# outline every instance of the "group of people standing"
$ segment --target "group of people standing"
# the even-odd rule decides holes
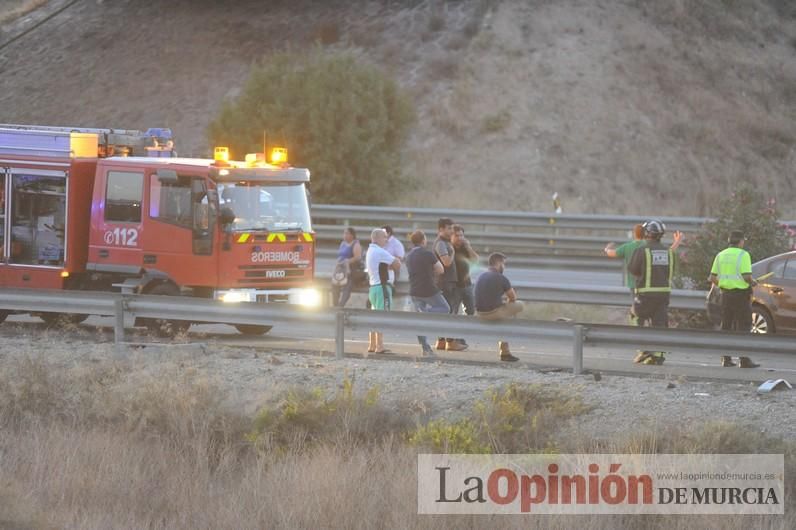
[[[479,257],[466,238],[463,227],[444,217],[438,220],[437,236],[430,248],[424,231],[416,230],[409,235],[412,247],[407,253],[390,226],[374,229],[364,259],[361,245],[353,228],[346,228],[338,252],[337,267],[346,271],[347,281],[337,282],[333,294],[336,306],[345,306],[359,274],[369,280],[368,300],[372,309],[388,311],[392,308],[396,280],[404,263],[408,272],[409,294],[414,309],[419,312],[476,315],[483,320],[499,320],[514,317],[524,309],[505,273],[507,257],[495,252],[488,257],[488,268],[480,273],[474,284],[470,274],[478,265]],[[678,248],[683,234],[675,231],[673,244],[667,247],[662,242],[666,227],[660,220],[650,220],[633,228],[634,239],[616,247],[612,243],[605,247],[606,256],[625,259],[627,283],[632,295],[630,317],[633,324],[641,326],[668,327],[668,310]],[[751,257],[744,248],[744,234],[733,230],[728,239],[729,247],[718,254],[714,260],[709,279],[721,291],[722,329],[749,332],[751,327],[751,295],[755,281],[751,275]],[[423,355],[434,356],[434,350],[459,351],[469,348],[466,339],[459,337],[439,336],[432,348],[426,336],[419,335],[417,339]],[[666,353],[658,351],[639,351],[633,362],[647,364],[664,364]],[[381,332],[370,331],[368,352],[387,353]],[[504,361],[516,361],[507,342],[500,341],[498,345],[499,358]],[[746,357],[740,356],[737,366],[749,368],[759,366]],[[721,357],[721,366],[736,366],[730,355]]]
[[[388,225],[371,231],[371,241],[364,258],[369,283],[368,300],[373,310],[391,310],[395,281],[404,262],[408,273],[410,299],[417,312],[458,314],[463,309],[465,314],[491,320],[513,317],[524,309],[504,273],[507,256],[496,252],[489,256],[488,269],[480,274],[475,285],[470,275],[471,270],[478,265],[479,257],[465,237],[463,228],[447,217],[438,220],[438,236],[429,249],[425,232],[416,229],[410,236],[412,247],[407,253]],[[362,270],[362,249],[353,228],[346,228],[338,253],[338,266],[348,270],[349,279],[333,289],[334,304],[343,307],[350,297],[355,271]],[[468,345],[464,338],[439,336],[433,348],[425,335],[417,338],[423,355],[434,356],[434,350],[459,351],[467,349]],[[368,352],[387,353],[381,332],[370,331]],[[501,341],[498,346],[499,358],[504,361],[519,360],[510,353],[508,343]]]
[[[655,219],[634,227],[634,239],[616,248],[611,242],[604,250],[607,256],[624,259],[627,272],[627,284],[633,296],[630,314],[631,322],[638,326],[668,327],[668,310],[676,259],[676,251],[682,240],[682,234],[675,231],[673,244],[668,248],[660,242],[665,232],[665,224]],[[752,324],[751,311],[752,289],[756,283],[751,274],[751,256],[743,248],[745,240],[742,232],[735,230],[728,237],[728,247],[715,256],[708,280],[721,291],[722,329],[749,332]],[[633,362],[647,364],[663,364],[666,353],[658,351],[639,351]],[[759,366],[748,357],[740,356],[737,365],[742,368],[753,368]],[[721,366],[737,366],[730,356],[721,356]]]

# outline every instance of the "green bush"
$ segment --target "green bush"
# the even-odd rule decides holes
[[[745,247],[750,253],[754,262],[787,251],[790,247],[790,231],[778,221],[778,213],[774,199],[766,200],[763,195],[750,187],[744,187],[723,202],[715,221],[706,223],[697,234],[686,239],[680,249],[680,258],[678,282],[681,285],[692,285],[697,288],[706,289],[710,286],[707,280],[715,255],[728,246],[727,240],[730,232],[737,229],[743,231],[747,239]]]
[[[410,443],[431,449],[436,452],[455,453],[507,453],[550,452],[555,450],[554,435],[569,419],[588,412],[590,408],[578,394],[570,395],[552,386],[511,384],[501,389],[492,389],[486,392],[485,398],[476,402],[468,418],[452,422],[443,420],[430,422],[413,433],[409,439]]]
[[[253,427],[245,439],[264,451],[298,451],[327,443],[337,443],[345,447],[354,448],[371,445],[393,436],[400,436],[409,431],[411,424],[409,416],[403,411],[388,410],[380,403],[378,387],[372,387],[363,394],[354,393],[354,381],[346,377],[340,390],[333,394],[328,394],[319,389],[309,390],[299,388],[287,392],[276,406],[263,408],[254,419]]]
[[[286,144],[292,165],[311,169],[313,195],[317,202],[367,204],[385,203],[405,182],[401,154],[415,115],[411,102],[392,79],[381,70],[362,61],[353,51],[329,53],[316,48],[308,52],[285,52],[270,56],[261,64],[253,67],[250,77],[239,96],[223,105],[208,131],[211,145],[227,145],[235,159],[242,159],[245,153],[262,152],[264,131],[270,145]]]

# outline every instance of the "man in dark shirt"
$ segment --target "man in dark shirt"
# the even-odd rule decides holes
[[[453,314],[458,314],[461,305],[463,304],[467,315],[475,315],[474,290],[470,275],[470,268],[472,264],[477,264],[479,256],[472,248],[469,242],[465,237],[462,225],[454,224],[452,242],[455,251],[454,260],[456,265],[457,281],[454,300],[454,305],[451,309]]]
[[[432,251],[425,248],[427,243],[425,235],[422,231],[417,230],[411,234],[410,239],[414,246],[406,256],[405,261],[409,276],[409,293],[414,306],[417,312],[450,313],[450,307],[435,282],[435,277],[443,273],[443,266]],[[424,355],[434,356],[434,353],[425,336],[418,336],[418,341],[421,346]]]
[[[504,275],[506,260],[506,256],[501,253],[493,253],[488,258],[489,269],[479,276],[476,282],[474,291],[476,308],[478,317],[487,320],[500,320],[514,317],[523,310],[524,305],[517,300],[516,294],[509,280]],[[499,341],[499,351],[500,359],[504,361],[516,361],[519,359],[510,353],[508,343],[504,341]]]
[[[434,243],[433,248],[434,253],[443,266],[443,273],[437,277],[437,284],[452,312],[456,301],[456,295],[457,275],[455,257],[455,250],[451,241],[453,234],[453,221],[448,218],[439,218],[438,223],[438,236]],[[435,348],[456,351],[465,350],[468,346],[465,340],[461,338],[447,338],[439,337]]]
[[[457,275],[455,257],[455,250],[451,241],[453,234],[453,221],[448,218],[441,218],[438,222],[438,236],[433,245],[433,250],[435,255],[442,264],[444,269],[442,274],[437,277],[437,285],[451,308],[452,310],[455,296],[455,292],[457,281]]]

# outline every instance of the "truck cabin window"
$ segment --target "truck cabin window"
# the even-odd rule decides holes
[[[218,190],[220,209],[229,208],[235,215],[232,230],[300,231],[310,231],[311,227],[309,207],[305,185],[301,183],[289,184],[277,184],[241,181],[232,183],[218,183]]]
[[[108,171],[105,209],[105,221],[140,223],[141,219],[141,210],[143,183],[143,173],[116,171]]]
[[[190,178],[181,178],[175,182],[162,182],[157,175],[153,174],[150,181],[150,217],[168,223],[186,227],[192,227],[192,191]]]
[[[66,178],[62,177],[17,174],[12,176],[11,197],[10,244],[9,263],[60,267],[64,265],[65,243],[65,218]]]

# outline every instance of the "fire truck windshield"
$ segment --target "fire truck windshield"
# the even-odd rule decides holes
[[[311,220],[305,183],[294,183],[286,184],[239,181],[218,183],[218,195],[221,209],[228,208],[234,213],[235,219],[232,225],[232,230],[299,231],[311,231]]]

